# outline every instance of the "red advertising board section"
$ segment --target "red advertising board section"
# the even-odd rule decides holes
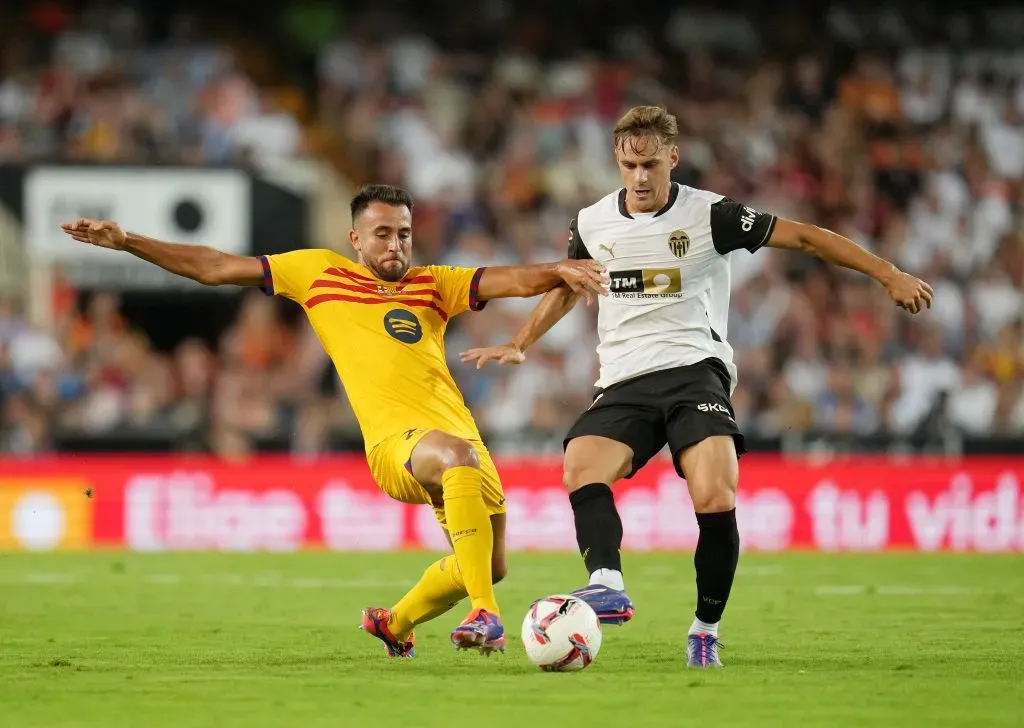
[[[125,548],[141,551],[188,550],[389,550],[447,547],[430,509],[394,502],[377,489],[361,457],[343,456],[307,461],[268,456],[236,464],[202,458],[117,456],[113,457],[63,457],[31,461],[0,461],[0,549]],[[752,454],[742,459],[738,511],[743,549],[760,551],[815,550],[1024,551],[1024,457],[898,460],[865,458],[819,463]],[[507,540],[510,550],[575,550],[571,510],[560,483],[559,459],[498,459],[508,502]],[[686,488],[667,461],[657,462],[615,488],[625,533],[625,548],[633,550],[692,550],[698,530]]]

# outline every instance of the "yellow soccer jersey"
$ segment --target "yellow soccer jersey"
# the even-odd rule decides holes
[[[465,439],[480,440],[478,428],[447,366],[443,339],[449,318],[468,310],[481,310],[485,304],[476,297],[482,269],[433,266],[411,268],[400,282],[384,282],[363,266],[327,249],[304,249],[260,258],[264,271],[264,293],[285,296],[302,306],[320,341],[336,367],[362,431],[367,453],[387,436],[414,429],[437,429]]]

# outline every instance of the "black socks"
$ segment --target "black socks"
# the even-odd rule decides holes
[[[738,562],[740,545],[735,509],[719,513],[695,514],[700,532],[694,556],[698,598],[696,613],[697,620],[713,625],[720,621],[730,594]],[[591,483],[570,494],[570,501],[574,514],[577,542],[589,574],[603,568],[622,572],[620,551],[623,534],[621,521],[616,508],[611,488],[605,483]]]
[[[725,512],[701,514],[695,514],[700,532],[694,556],[698,599],[695,617],[702,622],[713,624],[720,621],[730,594],[737,566],[740,544],[735,509]]]
[[[579,548],[589,573],[603,568],[621,571],[621,558],[620,551],[623,534],[621,521],[616,508],[611,488],[605,483],[592,483],[570,493],[570,502],[574,512],[576,535]]]

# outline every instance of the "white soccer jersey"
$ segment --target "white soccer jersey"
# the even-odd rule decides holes
[[[692,364],[713,356],[721,359],[729,370],[733,391],[738,380],[731,346],[726,342],[730,291],[730,253],[742,248],[754,252],[769,241],[777,219],[774,215],[759,213],[749,207],[712,192],[673,184],[667,204],[656,213],[629,213],[626,208],[624,188],[581,210],[570,226],[569,258],[594,259],[606,266],[611,279],[610,296],[600,298],[598,326],[600,374],[596,386],[602,388],[646,373]]]

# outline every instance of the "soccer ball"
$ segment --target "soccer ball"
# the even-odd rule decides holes
[[[522,640],[527,657],[544,671],[578,671],[586,667],[597,657],[602,641],[601,626],[597,615],[589,605],[571,595],[553,595],[535,601],[528,610],[522,625]]]

